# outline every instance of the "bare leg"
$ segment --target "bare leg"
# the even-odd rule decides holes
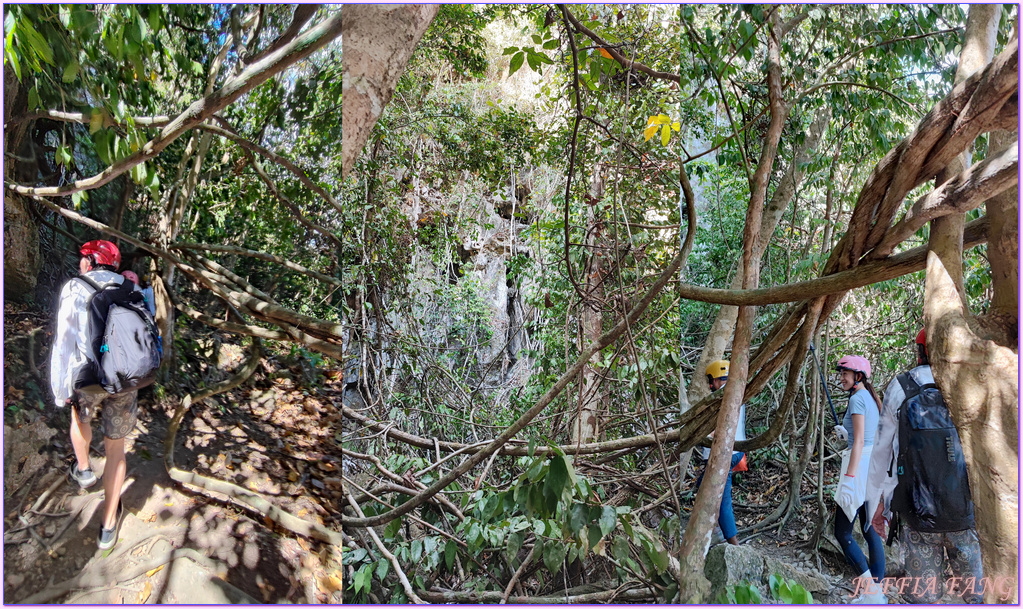
[[[104,442],[106,454],[106,460],[103,477],[105,494],[106,498],[103,523],[103,527],[109,529],[114,527],[121,490],[126,473],[126,463],[124,451],[124,438],[113,440],[105,437]]]
[[[80,471],[90,469],[89,451],[92,435],[91,422],[87,424],[82,424],[79,419],[75,408],[71,406],[71,418],[70,435],[75,454],[77,461],[77,466]]]

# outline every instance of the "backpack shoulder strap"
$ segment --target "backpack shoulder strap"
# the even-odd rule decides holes
[[[920,393],[922,389],[920,385],[912,378],[912,375],[907,372],[899,375],[896,377],[905,394],[904,401]]]
[[[97,292],[104,288],[91,278],[86,275],[80,275],[75,278],[80,280]]]

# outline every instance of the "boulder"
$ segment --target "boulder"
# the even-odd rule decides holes
[[[801,570],[787,563],[771,557],[765,557],[764,564],[763,581],[768,582],[771,575],[776,574],[786,580],[793,580],[807,590],[815,594],[829,591],[833,587],[827,577],[816,569]]]
[[[726,542],[713,547],[709,550],[705,563],[705,575],[710,582],[713,590],[721,590],[728,586],[732,586],[745,582],[756,585],[764,582],[764,557],[757,551],[747,546],[734,546]]]

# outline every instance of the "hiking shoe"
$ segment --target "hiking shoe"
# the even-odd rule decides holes
[[[883,605],[888,604],[888,600],[886,596],[880,592],[877,592],[872,594],[864,593],[852,600],[849,604]]]
[[[114,525],[111,529],[104,528],[101,523],[101,528],[97,538],[97,545],[100,550],[105,550],[114,546],[118,539],[118,533],[124,506],[119,503]]]
[[[94,473],[91,469],[79,470],[76,463],[73,463],[68,474],[73,480],[77,482],[81,489],[86,489],[94,485],[98,480]]]

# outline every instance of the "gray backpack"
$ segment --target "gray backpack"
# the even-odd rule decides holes
[[[141,292],[135,290],[133,282],[127,281],[102,286],[85,275],[78,277],[94,290],[87,303],[89,328],[92,341],[87,351],[89,363],[79,374],[75,382],[76,388],[94,384],[101,385],[108,393],[117,394],[139,389],[153,383],[162,358],[162,341],[153,318],[147,308]]]

